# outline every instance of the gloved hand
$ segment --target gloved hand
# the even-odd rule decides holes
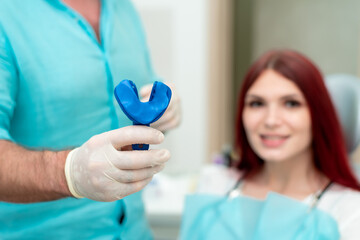
[[[179,95],[178,95],[174,85],[171,83],[166,82],[165,84],[169,86],[172,91],[172,95],[171,100],[167,109],[160,119],[150,125],[152,128],[156,128],[160,131],[165,132],[172,129],[176,128],[180,123],[181,119],[181,103]],[[141,101],[148,101],[151,93],[152,88],[152,84],[148,85],[143,86],[140,91]]]
[[[75,197],[80,198],[84,197],[98,201],[114,201],[136,192],[144,188],[151,180],[154,174],[159,172],[164,168],[164,164],[170,157],[169,151],[165,149],[159,150],[137,151],[123,151],[130,148],[131,144],[141,143],[152,144],[160,144],[164,139],[164,135],[158,130],[145,126],[130,126],[103,133],[92,137],[80,147],[73,150],[68,154],[65,165],[65,172],[66,178],[70,191]]]

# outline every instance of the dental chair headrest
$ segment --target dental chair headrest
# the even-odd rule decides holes
[[[325,81],[330,94],[334,105],[338,114],[343,130],[345,137],[348,154],[355,150],[360,142],[360,79],[354,76],[345,74],[334,74],[326,77]]]

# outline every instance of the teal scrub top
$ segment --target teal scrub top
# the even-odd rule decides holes
[[[80,146],[93,135],[131,124],[120,110],[113,95],[113,88],[123,79],[131,79],[140,87],[157,79],[152,69],[140,19],[129,0],[101,0],[100,41],[98,41],[93,29],[83,17],[65,5],[59,0],[0,0],[0,138],[12,141],[29,149],[40,150],[60,150]],[[105,203],[84,199],[69,198],[46,202],[26,204],[17,204],[0,202],[0,239],[135,239],[147,239],[152,238],[148,224],[145,220],[141,192],[116,202]],[[119,220],[124,212],[125,216],[120,225]]]

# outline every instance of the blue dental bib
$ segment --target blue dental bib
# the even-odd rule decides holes
[[[154,82],[149,100],[148,102],[141,102],[139,99],[138,92],[135,84],[130,80],[125,79],[119,83],[116,87],[114,91],[115,97],[122,110],[128,118],[132,121],[134,125],[144,125],[148,126],[152,123],[158,120],[163,114],[166,110],[170,102],[172,93],[170,88],[166,85],[160,82],[156,81]],[[134,150],[148,150],[149,145],[145,144],[134,144],[133,147]]]
[[[181,231],[181,240],[219,240],[217,239],[228,240],[238,239],[241,240],[340,240],[340,234],[337,221],[329,214],[317,208],[310,208],[310,206],[300,201],[272,192],[270,192],[265,200],[260,200],[245,196],[241,196],[232,199],[222,196],[201,194],[189,195],[186,199],[185,208],[183,213]]]

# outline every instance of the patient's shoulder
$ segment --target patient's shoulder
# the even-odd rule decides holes
[[[334,184],[323,196],[320,200],[318,208],[330,214],[338,223],[341,234],[343,239],[349,239],[345,237],[349,234],[356,232],[359,236],[360,232],[360,192],[355,190],[338,184]]]
[[[359,206],[360,202],[360,192],[356,190],[335,183],[327,190],[320,201],[320,206],[327,209],[332,210],[348,208],[352,208],[353,207],[360,210]]]

